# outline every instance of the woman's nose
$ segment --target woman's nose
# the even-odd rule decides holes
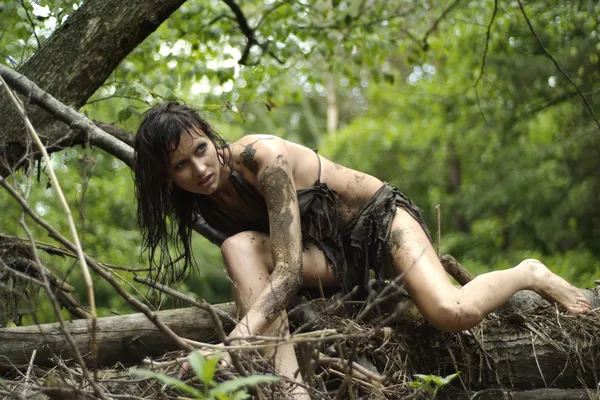
[[[204,175],[206,168],[206,167],[203,163],[198,160],[194,160],[192,163],[194,173],[201,176]]]

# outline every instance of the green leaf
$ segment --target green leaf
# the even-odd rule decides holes
[[[461,374],[461,371],[459,371],[455,373],[447,376],[444,378],[442,378],[444,385],[445,385],[449,383],[455,378]]]
[[[150,378],[155,379],[161,382],[166,385],[175,387],[197,398],[201,398],[203,395],[200,391],[186,384],[180,380],[169,376],[164,374],[158,373],[152,371],[140,369],[132,369],[129,371],[133,374]]]
[[[220,354],[216,353],[207,359],[202,356],[197,352],[192,352],[188,357],[191,366],[195,372],[197,377],[207,386],[213,383],[213,380],[217,365],[220,358]]]
[[[276,376],[268,375],[251,375],[253,376],[243,377],[237,378],[233,380],[223,382],[209,392],[209,396],[216,396],[221,394],[225,394],[236,391],[244,387],[250,386],[254,386],[260,383],[278,382],[280,378]]]
[[[250,398],[250,395],[244,390],[240,391],[237,391],[234,395],[233,399],[231,400],[244,400]]]
[[[17,14],[23,19],[28,19],[27,17],[27,13],[25,9],[23,7],[19,7],[17,10]]]
[[[169,97],[172,92],[168,87],[162,84],[158,84],[153,88],[152,92],[160,97],[165,99]]]
[[[130,118],[132,115],[132,111],[130,107],[128,107],[119,111],[117,117],[119,122],[123,122]]]

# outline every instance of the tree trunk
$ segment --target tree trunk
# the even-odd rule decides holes
[[[484,390],[474,393],[464,394],[450,394],[437,396],[440,400],[444,399],[461,400],[583,400],[588,399],[595,400],[599,399],[597,390],[581,389],[541,389],[522,391],[512,390],[513,389],[496,389]]]
[[[171,350],[177,349],[171,341],[159,331],[153,323],[141,313],[127,315],[97,318],[96,339],[99,351],[96,360],[86,360],[97,365],[111,365],[118,361],[125,363],[135,363],[148,356],[159,356]],[[14,366],[21,367],[28,365],[33,350],[37,350],[35,361],[36,366],[49,366],[54,364],[51,358],[55,355],[65,359],[72,358],[73,354],[58,323],[0,329],[0,371],[10,369]],[[157,311],[159,318],[179,335],[189,339],[206,342],[216,340],[215,327],[208,313],[197,308],[187,308],[183,309]],[[90,353],[91,338],[89,332],[89,320],[80,319],[66,322],[66,327],[72,335],[80,352],[85,355]],[[235,304],[226,303],[215,306],[235,316]],[[232,325],[227,325],[227,321],[223,321],[226,329],[231,329]]]
[[[338,128],[339,112],[337,98],[336,83],[336,79],[333,73],[328,72],[326,75],[326,82],[327,104],[327,132],[330,136],[336,133]]]
[[[63,103],[76,109],[80,108],[106,80],[128,54],[135,48],[182,4],[185,0],[133,0],[124,2],[117,0],[91,0],[86,2],[68,18],[18,71]],[[21,118],[14,110],[3,89],[0,94],[0,113],[3,117],[0,123],[0,155],[4,153],[10,167],[24,155],[26,132]],[[55,121],[45,112],[36,107],[31,107],[28,114],[46,143],[55,143],[70,131],[65,124]],[[3,166],[0,172],[4,175],[10,172]]]

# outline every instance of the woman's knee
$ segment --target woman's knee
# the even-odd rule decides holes
[[[258,232],[246,231],[234,235],[226,239],[221,246],[221,253],[225,259],[236,257],[246,257],[253,254],[262,255],[266,250],[266,235]]]
[[[236,234],[230,237],[223,242],[221,246],[221,251],[225,265],[231,278],[239,268],[243,268],[245,273],[257,273],[265,270],[269,273],[272,269],[272,263],[268,243],[268,237],[264,234],[257,232],[248,231]],[[260,267],[260,271],[250,271],[253,265],[255,269]]]
[[[459,332],[473,327],[479,323],[484,317],[478,307],[458,298],[449,298],[436,301],[429,306],[425,316],[431,324],[437,329],[444,332]]]

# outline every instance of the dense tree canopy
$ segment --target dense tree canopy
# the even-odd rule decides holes
[[[436,230],[435,205],[441,204],[441,247],[475,273],[513,265],[523,258],[538,257],[563,276],[581,286],[591,286],[600,275],[600,210],[596,201],[600,183],[600,135],[598,90],[600,53],[599,6],[596,1],[479,1],[442,0],[437,2],[365,0],[299,1],[186,1],[122,61],[80,110],[90,118],[134,132],[145,109],[167,99],[179,99],[200,109],[221,134],[230,140],[251,132],[273,134],[311,146],[338,163],[373,174],[397,186],[423,208],[432,231]],[[74,212],[85,250],[103,262],[142,270],[148,262],[140,253],[140,236],[136,225],[131,172],[125,164],[93,146],[76,146],[53,154],[52,161]],[[50,40],[51,34],[87,3],[60,0],[18,1],[0,1],[0,63],[18,70]],[[197,235],[193,249],[199,268],[185,284],[184,290],[211,301],[225,301],[229,296],[218,249]],[[29,202],[38,213],[64,233],[69,231],[42,161],[13,174],[6,180],[26,193],[33,177]],[[2,191],[0,234],[23,236],[20,205]],[[95,280],[96,298],[102,314],[129,312],[125,302],[107,285]],[[53,257],[47,262],[76,289],[83,304],[87,302],[80,273],[73,260]],[[123,275],[123,285],[156,307],[165,307],[164,298],[131,282],[132,275],[146,272],[115,272]],[[34,311],[42,322],[54,318],[43,300],[35,308],[24,301],[23,314]],[[48,241],[46,234],[29,222],[37,240]]]

